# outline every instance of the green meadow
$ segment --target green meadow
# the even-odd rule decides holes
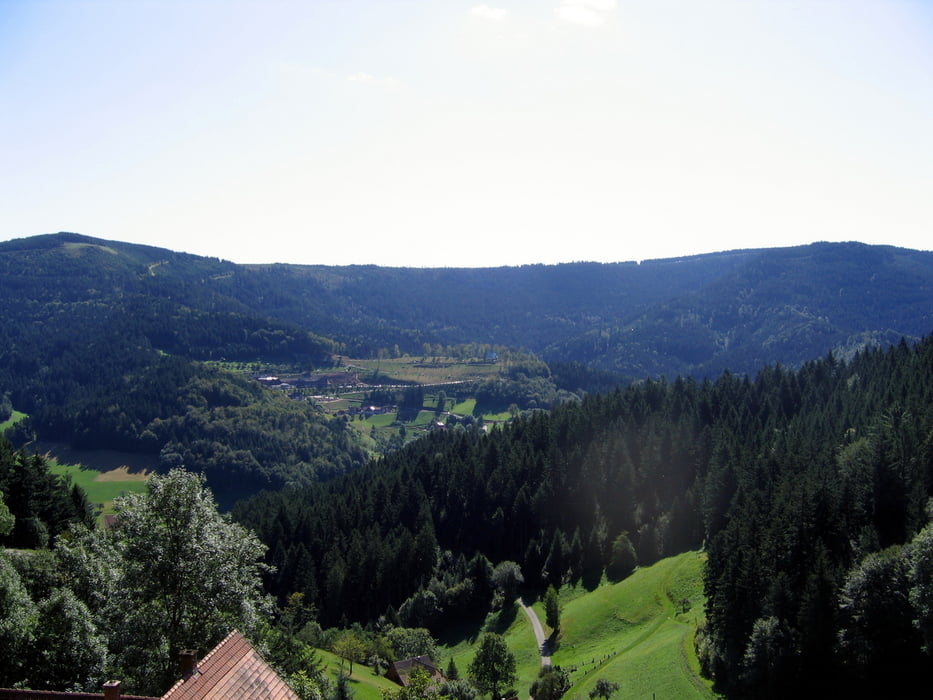
[[[11,415],[6,421],[0,422],[0,435],[4,432],[10,427],[19,421],[26,417],[26,414],[15,410],[13,410]]]
[[[383,700],[384,691],[394,692],[400,689],[398,685],[382,676],[376,675],[371,667],[358,663],[353,663],[353,672],[349,678],[349,684],[351,689],[353,700]],[[331,680],[335,679],[341,671],[346,672],[348,666],[347,662],[328,651],[316,650],[323,667],[325,676]]]
[[[98,517],[114,513],[113,500],[130,492],[145,492],[148,472],[130,472],[124,467],[103,472],[78,465],[62,464],[53,459],[50,463],[50,471],[56,474],[68,477],[76,484],[85,490],[88,500],[97,509]]]
[[[514,688],[520,698],[528,698],[528,689],[537,676],[541,668],[539,652],[532,627],[526,616],[517,604],[513,604],[503,610],[489,614],[479,627],[466,625],[458,629],[448,631],[442,638],[440,667],[444,670],[452,658],[462,678],[467,678],[469,666],[472,662],[483,633],[494,632],[503,635],[510,650],[516,658],[516,670],[518,679]]]
[[[632,698],[716,698],[710,683],[699,676],[693,640],[697,625],[703,618],[703,570],[706,555],[696,552],[687,552],[638,571],[621,582],[603,585],[591,592],[581,594],[576,588],[563,592],[560,633],[551,662],[570,671],[572,686],[566,697],[586,697],[600,678],[619,683],[620,689],[613,700]]]
[[[106,515],[113,513],[113,500],[129,492],[144,492],[150,471],[156,466],[157,458],[149,458],[136,454],[104,450],[76,451],[61,443],[40,442],[32,448],[49,456],[49,468],[52,473],[68,478],[84,490],[90,503],[96,508],[99,521]],[[12,425],[26,417],[24,413],[14,410],[10,418],[0,424],[0,435]]]
[[[612,699],[657,698],[711,699],[719,697],[712,689],[710,682],[701,677],[692,642],[697,625],[703,618],[703,570],[706,555],[696,552],[688,552],[639,570],[619,583],[605,583],[591,592],[578,586],[561,589],[561,631],[552,652],[552,664],[569,671],[572,685],[565,698],[585,699],[600,678],[616,682],[621,687]],[[464,678],[483,631],[494,631],[504,635],[510,649],[516,657],[518,678],[515,689],[519,698],[526,698],[531,684],[540,670],[540,657],[532,628],[523,612],[515,605],[500,613],[490,614],[481,626],[447,631],[442,640],[442,669],[452,657]],[[545,615],[541,601],[532,605],[543,625]]]
[[[66,477],[84,489],[90,503],[97,509],[98,519],[113,513],[113,500],[130,492],[144,492],[149,475],[157,467],[158,457],[108,450],[75,450],[63,443],[41,442],[34,446],[35,451],[48,455],[50,472]]]

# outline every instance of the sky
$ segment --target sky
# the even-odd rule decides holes
[[[0,241],[63,230],[248,263],[359,264],[418,267],[466,267],[663,258],[725,250],[854,240],[930,251],[933,225],[933,2],[919,0],[348,0],[0,0]]]

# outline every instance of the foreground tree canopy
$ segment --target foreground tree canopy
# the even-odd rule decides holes
[[[161,695],[177,678],[178,652],[189,647],[207,652],[234,627],[250,635],[272,611],[261,587],[263,546],[251,532],[220,514],[202,476],[175,469],[164,476],[151,476],[146,494],[134,494],[117,500],[117,522],[111,529],[92,529],[77,525],[61,536],[55,549],[16,556],[0,555],[0,604],[6,624],[0,625],[0,646],[20,665],[6,665],[0,681],[36,688],[98,688],[107,677],[120,678],[132,692]]]

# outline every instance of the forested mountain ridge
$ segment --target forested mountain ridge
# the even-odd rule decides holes
[[[44,439],[66,441],[79,448],[106,448],[160,454],[166,467],[183,463],[206,472],[219,498],[226,503],[257,490],[317,479],[360,466],[366,455],[351,432],[338,422],[327,420],[310,406],[264,390],[253,381],[198,363],[206,359],[300,359],[310,365],[328,360],[334,344],[292,324],[271,319],[213,288],[212,283],[236,269],[230,263],[141,246],[113,243],[71,234],[59,234],[0,244],[0,295],[5,301],[0,317],[0,394],[31,417],[14,428],[12,438],[21,443],[36,435]]]
[[[842,357],[867,344],[891,345],[903,337],[918,339],[933,330],[933,254],[881,246],[821,243],[807,246],[766,250],[745,256],[743,262],[715,278],[709,278],[702,287],[657,304],[631,321],[614,325],[553,346],[544,353],[546,358],[575,359],[606,369],[612,369],[633,377],[661,375],[715,376],[726,369],[735,372],[750,372],[775,361],[792,367],[832,350]]]
[[[492,268],[393,268],[373,266],[243,265],[149,247],[62,233],[0,243],[0,283],[7,298],[43,302],[74,294],[73,301],[104,303],[134,295],[157,298],[161,304],[146,310],[161,318],[175,305],[185,307],[194,319],[176,313],[169,328],[147,333],[158,348],[201,358],[303,352],[318,359],[337,344],[350,355],[373,356],[381,347],[419,355],[424,344],[487,343],[527,348],[549,361],[574,361],[620,371],[631,378],[683,374],[712,377],[724,368],[749,373],[771,361],[795,365],[834,349],[924,337],[933,327],[933,253],[855,243],[822,243],[789,248],[742,250],[638,263],[575,263]]]
[[[260,390],[247,379],[193,363],[203,360],[288,361],[310,368],[326,364],[334,351],[361,356],[402,353],[423,354],[426,348],[462,343],[522,347],[561,367],[553,379],[571,375],[573,366],[605,370],[599,385],[649,376],[714,376],[724,368],[747,374],[776,361],[792,367],[825,353],[922,337],[933,328],[933,253],[858,244],[817,244],[795,248],[735,251],[677,259],[615,264],[582,263],[477,269],[423,269],[368,266],[246,265],[64,232],[0,243],[0,393],[31,418],[18,429],[83,447],[105,446],[164,454],[167,466],[182,461],[228,477],[250,475],[241,487],[275,486],[351,469],[364,461],[363,451],[346,431],[306,407]],[[579,394],[587,387],[571,378],[563,389]]]
[[[819,685],[851,693],[903,690],[922,677],[933,648],[933,512],[933,340],[931,326],[931,254],[855,244],[828,244],[631,264],[576,264],[478,270],[414,270],[370,267],[248,266],[69,234],[0,243],[0,399],[32,416],[12,431],[36,431],[84,446],[116,446],[162,453],[165,465],[203,470],[227,503],[266,486],[276,488],[239,503],[233,513],[268,545],[265,583],[282,604],[299,591],[324,626],[368,622],[381,615],[406,625],[436,628],[490,607],[501,575],[533,588],[625,576],[636,565],[701,545],[708,550],[706,627],[698,636],[700,658],[724,689],[737,696],[801,696]],[[423,352],[418,343],[503,343],[514,339],[551,359],[607,367],[639,380],[617,389],[526,414],[487,434],[462,426],[421,439],[379,460],[369,460],[343,423],[199,359],[288,360],[312,366],[333,350]],[[13,536],[41,543],[88,510],[76,490],[52,508]],[[2,488],[24,503],[42,492],[26,482],[44,471],[42,459],[6,450]],[[736,369],[705,377],[726,361]]]
[[[684,258],[612,264],[584,263],[477,269],[404,269],[369,266],[333,267],[281,265],[252,268],[269,286],[277,287],[285,279],[291,292],[276,296],[275,314],[303,324],[309,320],[304,309],[317,307],[319,333],[339,340],[361,355],[398,344],[404,352],[419,353],[423,343],[488,342],[527,348],[550,362],[577,362],[634,378],[664,375],[716,376],[720,371],[751,372],[772,361],[794,366],[834,349],[848,351],[869,344],[888,344],[902,337],[918,339],[933,329],[933,253],[854,243],[822,243],[791,248],[732,251]],[[319,317],[327,308],[337,312],[330,320]]]

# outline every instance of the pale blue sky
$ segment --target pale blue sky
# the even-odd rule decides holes
[[[922,0],[527,0],[478,2],[441,0],[0,0],[0,240],[65,230],[246,262],[468,266],[587,260],[618,261],[827,240],[856,240],[930,250],[933,215],[933,4]]]

